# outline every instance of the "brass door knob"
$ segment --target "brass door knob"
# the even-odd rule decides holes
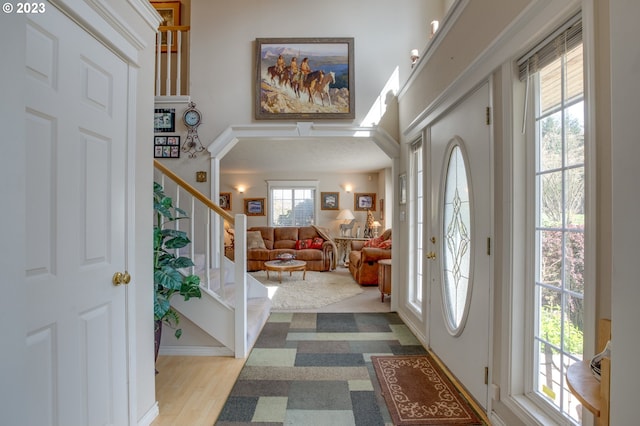
[[[131,278],[130,274],[126,271],[124,273],[122,272],[117,272],[113,275],[112,279],[112,283],[116,286],[129,284]]]

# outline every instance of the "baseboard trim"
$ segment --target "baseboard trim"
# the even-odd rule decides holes
[[[492,412],[489,417],[492,426],[507,426],[501,418],[494,412]]]
[[[159,355],[176,356],[234,356],[233,351],[228,348],[224,347],[191,346],[162,346],[159,350]]]
[[[138,422],[137,425],[140,426],[150,426],[155,419],[159,416],[159,408],[157,400],[153,405],[144,415]]]

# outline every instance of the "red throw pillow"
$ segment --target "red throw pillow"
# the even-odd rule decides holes
[[[384,249],[391,249],[392,247],[392,240],[390,239],[383,241],[379,244],[379,248]]]
[[[314,237],[316,238],[313,238],[310,248],[315,249],[322,249],[323,243],[324,243],[324,239],[319,237]]]
[[[296,250],[306,249],[311,248],[312,243],[312,239],[308,239],[304,240],[297,240],[296,243]]]
[[[364,247],[369,247],[378,248],[380,244],[382,241],[382,237],[380,236],[381,237],[376,237],[366,241],[364,244]]]

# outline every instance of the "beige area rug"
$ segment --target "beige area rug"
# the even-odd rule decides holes
[[[305,279],[301,279],[304,274],[300,271],[294,271],[291,276],[286,272],[282,274],[282,283],[278,283],[278,272],[270,272],[268,279],[266,271],[251,272],[251,275],[267,287],[272,303],[272,311],[311,309],[329,305],[362,293],[363,289],[353,279],[348,271],[335,270],[324,272],[307,271]]]

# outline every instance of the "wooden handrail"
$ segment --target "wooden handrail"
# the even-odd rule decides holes
[[[179,31],[186,32],[190,31],[190,26],[159,26],[157,30],[161,32],[168,31]]]
[[[199,191],[177,175],[157,160],[154,159],[154,167],[159,170],[201,202],[215,212],[232,225],[235,225],[235,218],[213,202]]]

